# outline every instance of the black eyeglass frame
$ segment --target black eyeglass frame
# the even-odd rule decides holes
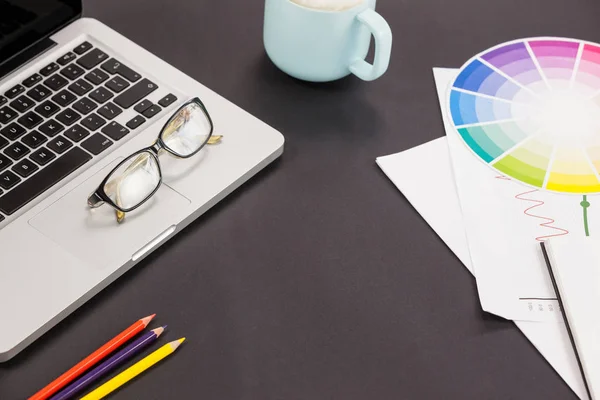
[[[153,144],[134,153],[127,157],[111,170],[103,180],[94,193],[91,194],[88,199],[88,206],[91,208],[96,208],[106,204],[123,213],[127,213],[135,210],[141,206],[151,198],[158,190],[163,183],[162,171],[159,158],[159,154],[160,150],[164,150],[175,157],[183,159],[191,158],[203,149],[209,141],[213,134],[214,129],[214,125],[209,113],[205,106],[199,98],[195,97],[182,105],[176,110],[163,126],[160,131],[157,139]],[[104,188],[112,174],[122,166],[133,158],[146,152],[155,159],[159,174],[159,182],[155,189],[142,201],[134,207],[126,209],[119,206],[105,193]],[[165,130],[174,120],[180,112],[191,104],[198,105],[206,117],[210,125],[210,131],[206,139],[198,149],[189,155],[182,155],[167,146],[162,137]]]

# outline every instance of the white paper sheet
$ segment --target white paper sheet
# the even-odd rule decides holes
[[[539,248],[539,240],[561,235],[585,237],[581,195],[570,195],[539,190],[505,177],[480,160],[465,144],[456,130],[449,121],[448,104],[448,90],[458,71],[451,69],[434,69],[434,75],[448,141],[455,181],[461,205],[472,264],[477,270],[476,276],[481,304],[484,310],[508,319],[535,321],[559,320],[561,316],[549,276]],[[592,207],[587,215],[591,228],[600,226],[600,213],[594,213]],[[598,196],[587,196],[593,206],[598,201]]]
[[[471,273],[475,274],[465,233],[465,226],[457,190],[452,170],[452,164],[448,148],[447,138],[444,137],[398,154],[378,158],[377,163],[413,206],[462,262]],[[582,399],[586,399],[584,386],[565,327],[561,319],[545,322],[515,321],[516,325],[576,394]],[[433,70],[437,83],[447,87],[457,70],[437,68]]]
[[[467,269],[473,273],[460,205],[451,169],[451,163],[446,138],[442,138],[398,154],[378,158],[377,163],[419,213],[463,263]],[[564,324],[559,321],[540,322],[516,321],[517,326],[575,393],[582,399],[586,399],[584,386]]]

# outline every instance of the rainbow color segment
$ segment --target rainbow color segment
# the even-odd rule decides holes
[[[502,174],[534,187],[556,192],[578,194],[600,193],[600,45],[572,39],[558,38],[529,38],[502,44],[475,56],[462,67],[451,87],[448,100],[451,121],[464,142],[482,161]]]

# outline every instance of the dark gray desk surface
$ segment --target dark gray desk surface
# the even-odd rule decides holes
[[[282,158],[36,342],[10,363],[0,364],[0,400],[23,398],[44,385],[138,317],[157,312],[156,324],[170,324],[162,343],[184,335],[190,340],[175,356],[119,392],[114,399],[526,399],[573,399],[577,398],[513,324],[481,313],[473,278],[375,165],[375,157],[407,149],[443,135],[431,70],[433,66],[459,66],[474,53],[509,39],[539,35],[557,35],[600,41],[600,4],[595,0],[411,0],[380,0],[378,9],[388,20],[394,33],[394,54],[388,75],[370,84],[352,78],[328,85],[309,85],[289,78],[275,68],[264,55],[261,36],[263,7],[261,0],[86,0],[86,16],[97,18],[283,132],[288,142]]]

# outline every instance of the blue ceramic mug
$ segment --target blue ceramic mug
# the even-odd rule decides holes
[[[376,0],[365,0],[355,7],[341,11],[324,11],[299,5],[289,0],[265,0],[264,43],[267,54],[276,66],[287,74],[299,79],[315,82],[333,81],[345,77],[351,73],[366,81],[372,81],[382,76],[387,70],[390,61],[392,42],[392,33],[388,24],[375,10]],[[375,55],[373,65],[365,61],[369,48],[371,35],[375,40]]]

